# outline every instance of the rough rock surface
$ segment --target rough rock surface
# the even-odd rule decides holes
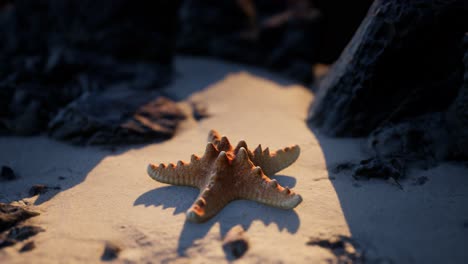
[[[153,139],[161,139],[170,138],[173,134],[180,120],[185,119],[185,115],[172,100],[159,96],[153,95],[153,101],[147,102],[149,96],[151,99],[151,92],[144,93],[126,90],[119,91],[84,94],[79,98],[59,111],[49,124],[49,133],[54,138],[65,140],[78,144],[119,144],[144,142]]]
[[[418,116],[430,112],[445,111],[455,98],[463,80],[463,49],[461,43],[464,33],[467,29],[468,4],[464,0],[432,1],[383,1],[379,0],[374,2],[368,14],[351,41],[320,86],[319,94],[310,111],[310,122],[320,127],[329,134],[340,136],[364,136],[383,124],[390,122],[398,122],[406,118]]]
[[[182,5],[179,15],[180,27],[177,44],[179,50],[186,53],[201,55],[209,55],[240,62],[264,66],[282,73],[291,78],[307,83],[312,81],[312,65],[319,62],[329,63],[335,60],[361,21],[370,5],[371,0],[364,0],[357,3],[341,3],[344,1],[317,1],[301,0],[297,1],[275,0],[258,0],[252,1],[246,0],[204,1],[186,0]]]
[[[249,247],[249,241],[246,235],[244,228],[240,225],[236,225],[229,230],[223,240],[223,249],[226,255],[229,260],[234,260],[239,258],[243,256],[247,251]]]
[[[0,67],[0,133],[26,135],[30,135],[49,130],[50,134],[63,134],[60,128],[69,129],[77,124],[62,123],[88,118],[87,123],[98,123],[101,127],[80,131],[76,129],[72,133],[83,133],[69,138],[78,143],[95,143],[91,139],[99,128],[110,139],[102,140],[96,143],[134,143],[118,137],[123,133],[108,133],[116,126],[105,125],[109,116],[120,117],[119,122],[125,122],[129,117],[129,111],[133,113],[159,96],[154,91],[169,82],[171,76],[177,18],[176,14],[180,1],[144,1],[137,3],[128,0],[108,1],[101,1],[97,4],[92,1],[60,1],[42,0],[38,1],[22,0],[3,5],[0,9],[0,59],[4,62]],[[121,109],[111,104],[116,102],[109,98],[120,96],[122,88],[134,92]],[[66,120],[60,114],[76,104],[82,104],[85,109],[81,108]],[[175,130],[163,133],[157,130],[152,133],[145,133],[145,139],[165,138]],[[90,108],[100,111],[99,115],[93,115],[86,112]],[[138,134],[142,131],[133,131]],[[164,127],[169,129],[172,125]]]
[[[456,97],[447,110],[442,112],[428,113],[424,115],[406,120],[399,123],[389,123],[374,130],[371,134],[368,140],[368,146],[377,156],[386,158],[393,157],[403,158],[407,161],[418,162],[425,167],[431,166],[438,160],[468,160],[468,87],[468,34],[464,39],[465,54],[464,59],[465,66],[464,81],[460,88]]]
[[[468,159],[468,142],[467,138],[468,118],[468,37],[464,32],[468,27],[468,4],[464,1],[450,0],[448,1],[376,1],[356,34],[330,72],[321,84],[318,96],[310,111],[309,121],[312,126],[317,126],[328,134],[336,136],[368,136],[368,147],[373,153],[372,171],[387,172],[387,177],[395,177],[387,170],[392,167],[391,160],[398,160],[402,163],[394,172],[403,177],[407,162],[415,162],[426,167],[433,165],[438,160]],[[357,171],[368,171],[369,163],[358,165]]]

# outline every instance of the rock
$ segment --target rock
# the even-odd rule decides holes
[[[309,122],[331,135],[340,136],[366,136],[382,124],[399,122],[428,113],[445,111],[457,96],[457,93],[463,82],[463,67],[462,58],[464,50],[460,44],[467,27],[467,20],[463,19],[468,13],[468,5],[462,0],[438,1],[434,0],[402,1],[387,1],[379,0],[374,2],[368,14],[351,41],[320,85],[318,93],[309,113]]]
[[[363,250],[359,246],[356,241],[349,237],[345,236],[337,235],[339,236],[332,236],[327,238],[319,237],[313,237],[305,244],[312,246],[318,246],[322,248],[327,249],[333,254],[335,255],[337,263],[365,263],[366,258]]]
[[[105,244],[104,251],[101,257],[101,260],[106,261],[108,261],[116,259],[121,251],[122,250],[121,247],[116,244],[112,242],[107,241]]]
[[[421,176],[413,180],[412,185],[418,186],[422,186],[423,185],[428,181],[429,181],[429,178],[425,176]]]
[[[17,177],[14,172],[10,167],[6,166],[2,166],[0,175],[0,179],[2,180],[11,181],[16,179]]]
[[[39,213],[30,211],[17,206],[10,205],[8,204],[0,203],[0,232],[2,232],[13,226],[18,223],[32,217],[39,215]]]
[[[22,248],[18,251],[21,253],[27,252],[31,251],[36,248],[36,245],[34,241],[30,241],[26,243],[21,247]]]
[[[403,2],[394,0],[388,1],[379,0],[374,2],[366,18],[343,53],[320,84],[318,94],[309,113],[309,124],[332,136],[368,136],[368,148],[374,156],[368,164],[361,164],[356,173],[365,175],[369,174],[396,179],[404,175],[401,168],[416,165],[426,168],[436,165],[439,160],[468,160],[468,49],[468,36],[465,32],[468,27],[468,20],[462,19],[468,15],[468,5],[466,1],[454,0],[440,2],[435,0]],[[391,162],[397,158],[397,163]]]
[[[84,102],[85,94],[98,95],[102,93],[117,94],[122,87],[139,92],[141,105],[133,104],[132,114],[149,101],[148,95],[169,82],[171,78],[173,56],[175,44],[177,18],[176,14],[181,1],[147,1],[136,3],[128,0],[102,1],[97,5],[90,1],[70,1],[58,2],[49,0],[39,1],[24,0],[10,4],[9,8],[0,9],[0,39],[7,39],[0,48],[0,59],[5,62],[0,67],[0,133],[31,135],[47,131],[52,120],[60,119],[61,122],[80,122],[79,117],[69,120],[64,120],[57,116],[73,103],[100,104],[109,99],[92,100],[93,96],[88,96],[89,102]],[[97,141],[128,143],[120,138],[115,140],[106,137],[120,137],[105,130],[110,126],[103,126],[103,131],[93,131],[91,135],[80,135],[83,140],[70,136],[71,140],[86,141],[92,136]],[[94,105],[93,109],[101,109],[117,116],[125,116],[129,110],[107,105],[108,109],[102,109],[100,105]],[[168,138],[165,133],[145,133],[145,137],[156,139]],[[74,128],[73,133],[79,132],[75,124],[62,125],[67,129]],[[97,119],[97,126],[107,121]],[[60,134],[68,131],[52,131]],[[93,117],[86,113],[84,117]],[[89,120],[94,125],[96,120]],[[168,120],[160,120],[164,124]],[[92,127],[96,130],[102,127]]]
[[[467,220],[463,222],[463,228],[467,228],[468,230],[468,220]]]
[[[391,123],[381,126],[373,131],[369,136],[367,143],[367,147],[375,153],[379,157],[403,157],[407,160],[426,160],[427,166],[434,160],[438,160],[442,159],[448,155],[449,147],[446,141],[449,135],[446,129],[447,125],[441,113],[435,113],[414,118],[410,120],[397,123]]]
[[[264,66],[282,73],[291,78],[306,83],[313,82],[312,65],[318,62],[331,63],[336,59],[359,24],[370,6],[371,0],[367,0],[348,4],[336,1],[309,1],[305,0],[297,1],[238,1],[234,0],[220,1],[205,1],[185,0],[182,5],[179,15],[180,29],[177,40],[177,47],[179,51],[192,54],[214,56],[225,59],[240,62]],[[343,8],[335,8],[338,4]]]
[[[358,166],[354,170],[353,174],[353,178],[357,179],[361,179],[363,178],[367,179],[372,178],[378,178],[387,180],[391,178],[401,187],[398,182],[398,180],[405,176],[406,170],[405,163],[401,159],[395,158],[384,159],[378,158],[369,158],[371,159],[362,160]]]
[[[238,225],[231,228],[227,233],[223,241],[223,249],[228,259],[237,259],[243,256],[249,248],[249,243],[242,225]]]
[[[113,144],[126,144],[146,142],[157,139],[164,139],[172,137],[179,122],[185,118],[184,114],[172,100],[159,96],[155,93],[125,90],[117,90],[98,93],[86,94],[60,111],[54,119],[50,122],[49,127],[50,135],[55,138],[63,140],[67,140],[73,143],[82,145]],[[155,99],[148,102],[150,97],[155,97]]]

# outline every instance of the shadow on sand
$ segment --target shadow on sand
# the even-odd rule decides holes
[[[300,220],[297,214],[294,210],[284,210],[271,207],[251,201],[239,200],[231,203],[221,210],[221,212],[205,223],[199,224],[185,221],[181,234],[179,236],[177,252],[180,256],[184,256],[187,250],[193,245],[195,241],[206,236],[210,229],[217,223],[219,223],[221,237],[224,237],[229,230],[233,227],[240,224],[246,231],[254,221],[262,221],[266,226],[273,223],[277,225],[279,231],[285,230],[290,233],[296,233],[300,225]],[[178,186],[166,186],[149,191],[138,197],[134,203],[134,206],[138,205],[153,206],[161,206],[164,208],[175,208],[174,215],[182,213],[188,210],[198,195],[198,191],[194,188]],[[281,175],[271,177],[278,181],[281,185],[286,186],[293,187],[296,181],[293,177]]]
[[[462,209],[467,204],[461,199],[456,199],[452,197],[454,193],[466,193],[468,179],[460,169],[461,165],[451,164],[443,164],[428,170],[417,168],[412,168],[408,171],[407,176],[400,180],[401,187],[391,180],[376,179],[360,180],[353,179],[353,170],[338,171],[336,166],[344,164],[358,164],[360,160],[368,158],[371,154],[364,150],[365,139],[333,138],[323,135],[318,128],[309,126],[310,131],[315,135],[323,153],[330,180],[337,195],[344,216],[353,240],[361,245],[367,261],[380,261],[384,260],[390,263],[444,262],[444,255],[434,252],[434,248],[447,248],[456,253],[464,252],[458,241],[464,240],[463,235],[458,235],[463,230],[462,225],[463,219],[468,219],[467,211]],[[452,233],[451,238],[446,240],[443,232]],[[421,183],[417,180],[422,177],[427,179]],[[434,230],[445,230],[438,235]],[[459,255],[466,256],[466,252]]]

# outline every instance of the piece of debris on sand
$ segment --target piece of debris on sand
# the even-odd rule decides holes
[[[34,241],[30,241],[26,243],[21,247],[22,248],[18,251],[22,253],[30,251],[36,248],[35,242]]]
[[[101,257],[101,260],[105,261],[109,261],[113,260],[117,258],[122,249],[120,246],[113,242],[107,241],[105,244],[103,253]]]
[[[5,181],[12,181],[16,179],[17,179],[17,175],[14,173],[13,169],[7,166],[2,166],[1,168],[0,177],[0,181],[4,180]]]
[[[237,259],[241,257],[245,254],[249,247],[249,243],[245,233],[245,231],[241,225],[236,225],[228,231],[223,241],[223,249],[225,253],[227,258],[231,260]]]

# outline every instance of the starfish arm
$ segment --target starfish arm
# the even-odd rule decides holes
[[[198,197],[187,212],[187,220],[191,222],[201,223],[205,222],[214,216],[226,206],[226,205],[233,200],[232,195],[227,195],[226,190],[218,186],[214,185],[214,186],[203,189]]]
[[[168,165],[162,163],[158,166],[151,164],[148,165],[147,172],[151,178],[159,182],[177,185],[190,186],[199,188],[199,189],[204,187],[206,180],[207,170],[209,170],[210,164],[215,160],[219,153],[215,146],[211,143],[208,143],[204,154],[201,158],[192,154],[190,163],[186,163],[182,161],[178,161],[177,165],[171,163]]]
[[[172,162],[168,165],[162,163],[158,166],[153,164],[149,164],[147,168],[147,172],[151,178],[159,182],[176,185],[198,187],[200,179],[195,176],[201,175],[195,171],[196,167],[189,163],[186,163],[180,160],[175,166]],[[192,160],[196,160],[197,158],[194,154]]]
[[[270,153],[269,147],[262,151],[261,144],[252,152],[248,154],[250,158],[254,164],[261,167],[265,175],[271,176],[289,166],[296,161],[299,156],[300,152],[300,147],[297,145],[292,145],[294,146],[284,148]]]
[[[283,209],[290,209],[294,208],[302,202],[302,197],[289,189],[278,184],[276,180],[268,178],[265,174],[262,173],[260,167],[255,167],[257,168],[253,169],[248,177],[257,179],[250,185],[243,186],[240,198],[245,199],[256,201],[264,204]]]

